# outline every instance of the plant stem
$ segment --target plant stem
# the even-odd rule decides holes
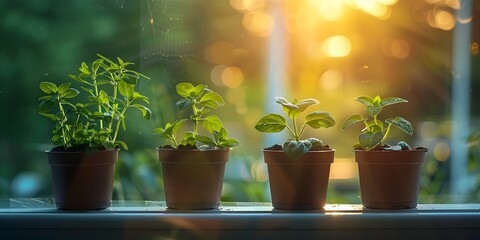
[[[118,83],[117,85],[115,81],[114,80],[113,91],[114,89],[112,102],[111,107],[112,107],[111,111],[111,115],[112,119],[110,122],[108,129],[110,131],[112,130],[113,122],[113,121],[115,117],[115,112],[117,111],[118,107],[118,105],[116,105],[116,101],[117,95]]]
[[[98,87],[96,80],[96,74],[92,76],[93,83],[95,92],[95,95],[98,99],[99,94]],[[96,100],[98,101],[97,106],[99,112],[102,112],[101,104],[100,101]],[[100,122],[100,129],[103,129],[103,120],[100,119],[99,124]]]
[[[286,127],[288,130],[292,135],[293,136],[295,136],[295,134],[293,130],[287,125]]]
[[[382,140],[380,141],[383,142],[387,139],[387,138],[390,133],[391,128],[392,124],[389,124],[386,131],[384,136]]]
[[[199,120],[201,116],[198,113],[198,111],[196,105],[196,100],[194,100],[192,106],[193,110],[193,114],[194,118],[193,119],[194,123],[194,127],[193,134],[194,139],[196,139],[196,138],[198,131]]]
[[[117,122],[116,127],[112,141],[115,142],[119,131],[120,125],[123,120],[125,116],[124,115],[129,106],[131,102],[127,100],[127,102],[124,107],[124,108],[121,113],[121,117]]]
[[[303,135],[305,128],[307,124],[305,123],[304,123],[301,129],[299,136],[299,138]]]
[[[294,135],[295,140],[298,141],[300,136],[298,135],[298,131],[295,117],[292,117],[292,123],[293,127]]]
[[[63,147],[66,148],[68,147],[67,144],[69,141],[69,137],[66,131],[68,132],[68,129],[65,128],[68,127],[64,125],[64,122],[66,122],[66,115],[63,107],[61,102],[60,101],[58,97],[58,103],[59,109],[61,113],[62,119],[60,119],[59,123],[62,131],[63,141],[64,142]]]

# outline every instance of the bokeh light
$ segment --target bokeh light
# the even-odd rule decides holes
[[[272,31],[273,27],[273,19],[268,13],[260,11],[253,11],[255,12],[250,12],[245,14],[242,21],[243,27],[253,35],[256,36],[261,37],[265,37],[270,35]]]
[[[322,44],[322,49],[325,55],[329,56],[330,57],[344,57],[350,54],[352,48],[350,40],[346,37],[342,35],[335,35],[337,36],[332,36],[324,40]]]
[[[326,90],[333,90],[339,88],[341,85],[343,80],[341,72],[337,70],[331,69],[326,71],[322,74],[322,75],[319,80],[320,87]]]
[[[450,156],[451,150],[449,145],[443,142],[441,142],[437,144],[434,149],[434,156],[436,160],[443,162],[447,160]]]
[[[244,75],[242,70],[239,68],[234,66],[231,66],[224,68],[221,74],[221,80],[223,84],[224,85],[230,88],[237,88],[242,85],[244,79]]]

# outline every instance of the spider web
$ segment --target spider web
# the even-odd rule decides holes
[[[192,29],[192,16],[195,15],[195,8],[198,7],[198,1],[186,0],[147,0],[142,2],[141,11],[141,60],[142,68],[154,66],[160,64],[180,62],[186,55],[190,55],[192,51],[194,43],[194,29]]]

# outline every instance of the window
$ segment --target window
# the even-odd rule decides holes
[[[354,131],[340,132],[341,122],[351,113],[363,110],[352,98],[362,95],[398,96],[408,99],[409,103],[385,113],[402,115],[413,123],[416,135],[409,137],[396,130],[392,137],[429,148],[421,182],[420,203],[478,202],[480,186],[479,109],[475,105],[479,100],[479,47],[477,14],[480,6],[476,1],[444,0],[401,1],[393,0],[348,0],[334,1],[320,0],[298,1],[239,0],[221,1],[150,0],[140,1],[42,1],[20,0],[0,2],[0,27],[2,34],[0,49],[0,126],[0,157],[0,198],[52,196],[49,171],[44,151],[49,148],[51,122],[37,114],[40,81],[62,82],[68,79],[68,74],[75,73],[81,62],[93,60],[98,52],[109,57],[119,57],[136,63],[136,68],[152,79],[140,86],[151,100],[152,119],[144,120],[134,114],[127,116],[128,132],[122,132],[130,150],[121,152],[116,174],[114,200],[163,200],[163,183],[155,148],[163,143],[149,131],[182,114],[175,107],[174,85],[182,81],[207,84],[225,96],[226,105],[221,112],[224,123],[241,144],[232,151],[226,174],[223,195],[223,201],[269,201],[267,177],[261,150],[285,137],[281,135],[265,136],[252,127],[265,112],[282,112],[273,102],[275,96],[294,98],[317,98],[321,103],[315,108],[330,112],[337,119],[337,127],[315,131],[307,131],[306,135],[319,137],[336,150],[336,159],[332,168],[328,203],[359,203],[358,179],[352,151],[356,138]]]

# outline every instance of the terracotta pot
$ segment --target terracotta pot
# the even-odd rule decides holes
[[[205,151],[182,149],[166,149],[158,148],[159,159],[162,164],[166,202],[168,208],[189,210],[212,209],[218,208],[220,204],[224,175],[225,165],[229,157],[229,149]]]
[[[417,150],[389,151],[381,150],[372,150],[368,151],[362,150],[355,150],[355,157],[357,163],[358,163],[362,203],[366,208],[385,209],[407,209],[417,207],[419,186],[422,165],[424,161],[424,157],[427,149],[419,149]]]
[[[330,168],[331,163],[334,161],[334,150],[314,151],[310,151],[297,160],[290,159],[282,150],[270,150],[264,149],[264,159],[267,164],[269,177],[272,202],[273,207],[277,209],[290,210],[308,210],[321,209],[325,207]]]
[[[51,169],[55,202],[58,209],[67,210],[97,210],[111,207],[114,173],[115,175],[115,165],[118,158],[118,150],[106,151],[80,152],[56,152],[48,151],[48,158]]]

